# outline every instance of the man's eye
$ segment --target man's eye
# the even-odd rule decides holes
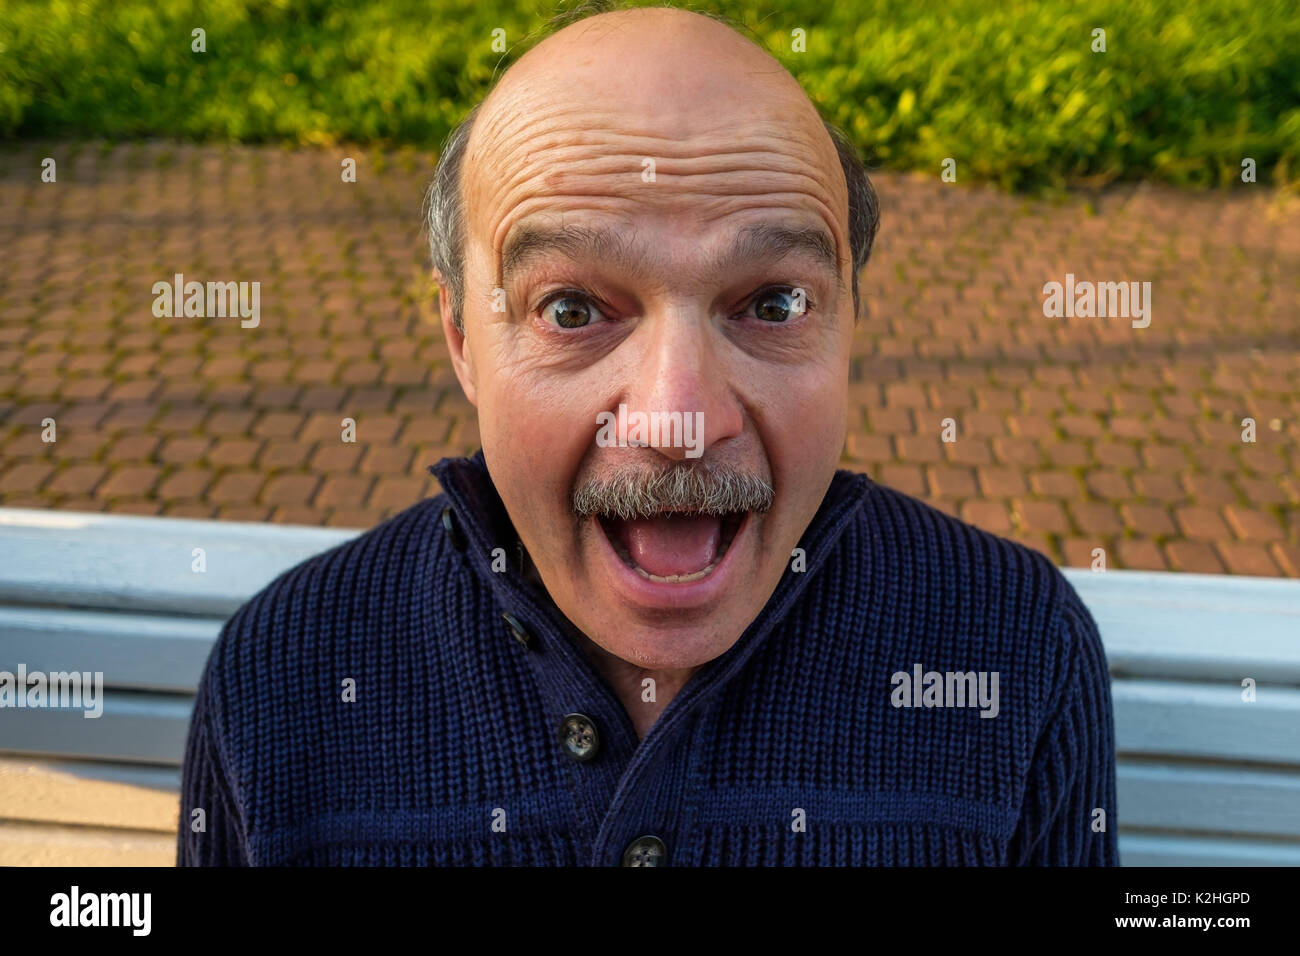
[[[755,317],[762,321],[776,323],[785,322],[807,310],[807,299],[802,290],[785,287],[765,289],[753,301],[753,310]]]
[[[549,323],[565,329],[579,328],[600,321],[603,315],[586,296],[570,292],[565,292],[550,299],[544,303],[541,310],[543,316]]]

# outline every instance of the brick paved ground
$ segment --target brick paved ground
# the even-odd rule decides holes
[[[366,527],[438,490],[424,466],[477,448],[477,422],[450,369],[428,284],[418,205],[433,162],[423,153],[357,153],[358,183],[340,182],[340,151],[26,143],[0,153],[0,505]],[[878,174],[885,224],[863,282],[870,314],[861,322],[853,371],[854,425],[844,462],[990,530],[1022,540],[1064,563],[1087,565],[1094,547],[1106,548],[1110,566],[1300,577],[1300,216],[1261,186],[1225,197],[1134,186],[1046,203],[912,177]],[[1122,319],[1046,319],[1041,287],[1069,272],[1080,279],[1153,282],[1152,325],[1139,331]],[[197,280],[260,280],[261,327],[241,330],[238,319],[157,319],[151,285],[178,272]],[[357,443],[341,443],[339,422],[346,415],[357,420]],[[38,181],[44,156],[57,159],[57,184]],[[1257,421],[1258,442],[1242,443],[1240,421]],[[43,443],[40,422],[56,419],[58,442]],[[957,442],[940,441],[944,418],[956,420]]]

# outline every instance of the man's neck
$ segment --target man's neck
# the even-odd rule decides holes
[[[643,739],[663,711],[684,685],[697,668],[670,670],[652,670],[643,668],[617,657],[584,636],[581,643],[598,670],[612,687],[629,716],[639,739]]]

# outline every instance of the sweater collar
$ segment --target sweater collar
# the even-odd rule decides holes
[[[660,758],[696,713],[727,685],[764,644],[770,634],[793,612],[801,595],[839,545],[839,540],[863,504],[871,482],[865,475],[837,470],[818,511],[800,539],[807,566],[801,573],[788,567],[767,603],[730,649],[694,672],[638,745],[629,719],[615,695],[581,647],[583,636],[539,584],[531,584],[515,563],[507,574],[494,572],[492,550],[504,547],[509,564],[519,539],[491,479],[481,450],[470,458],[445,458],[428,469],[440,482],[465,541],[461,550],[480,581],[487,582],[501,606],[521,621],[531,635],[529,661],[550,685],[564,688],[555,699],[579,699],[596,694],[605,697],[607,718],[619,726],[618,734],[633,752],[627,771],[634,780],[633,768]],[[629,798],[620,785],[614,801]]]
[[[491,583],[507,607],[522,602],[532,605],[556,630],[572,634],[576,630],[542,588],[540,580],[527,574],[529,563],[517,533],[489,473],[481,448],[471,457],[444,458],[428,468],[443,488],[467,543],[467,557],[482,576]],[[799,573],[788,568],[771,597],[734,647],[717,661],[745,655],[733,653],[741,648],[756,643],[782,618],[833,549],[870,485],[868,476],[838,469],[816,514],[798,542],[805,554],[806,570]],[[512,573],[493,573],[493,551],[504,548],[507,564]]]

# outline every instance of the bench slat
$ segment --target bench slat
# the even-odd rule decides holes
[[[106,687],[141,690],[195,693],[205,662],[224,622],[220,619],[23,607],[0,607],[0,670],[16,673],[20,662],[31,672],[80,671],[103,672]]]
[[[11,820],[169,832],[176,833],[179,809],[179,772],[173,768],[147,768],[126,764],[116,766],[122,779],[111,779],[111,765],[0,756],[0,814]],[[166,787],[158,787],[160,771],[165,777]]]
[[[1212,765],[1119,760],[1117,769],[1120,828],[1158,828],[1220,834],[1237,833],[1300,838],[1300,770],[1255,769],[1238,765]]]
[[[355,537],[360,531],[236,522],[44,511],[36,509],[0,509],[0,602],[161,611],[225,617],[282,572],[312,556]],[[192,571],[193,548],[204,548],[207,571],[201,574]]]
[[[1300,582],[1284,579],[1126,571],[1095,572],[1065,567],[1063,573],[1079,593],[1098,625],[1112,674],[1206,680],[1253,677],[1258,681],[1300,686]]]
[[[169,765],[181,764],[194,697],[105,690],[102,716],[87,719],[79,709],[6,709],[0,724],[0,752]]]
[[[75,867],[98,866],[175,866],[177,837],[169,833],[11,821],[0,819],[0,866],[56,866]]]
[[[1300,691],[1288,688],[1258,687],[1256,702],[1243,703],[1240,688],[1230,683],[1210,684],[1117,679],[1112,685],[1117,752],[1121,754],[1154,754],[1293,765],[1300,765]]]
[[[1196,866],[1219,867],[1246,866],[1300,866],[1300,843],[1253,841],[1241,838],[1198,837],[1178,834],[1120,832],[1119,839],[1120,858],[1122,866]]]

